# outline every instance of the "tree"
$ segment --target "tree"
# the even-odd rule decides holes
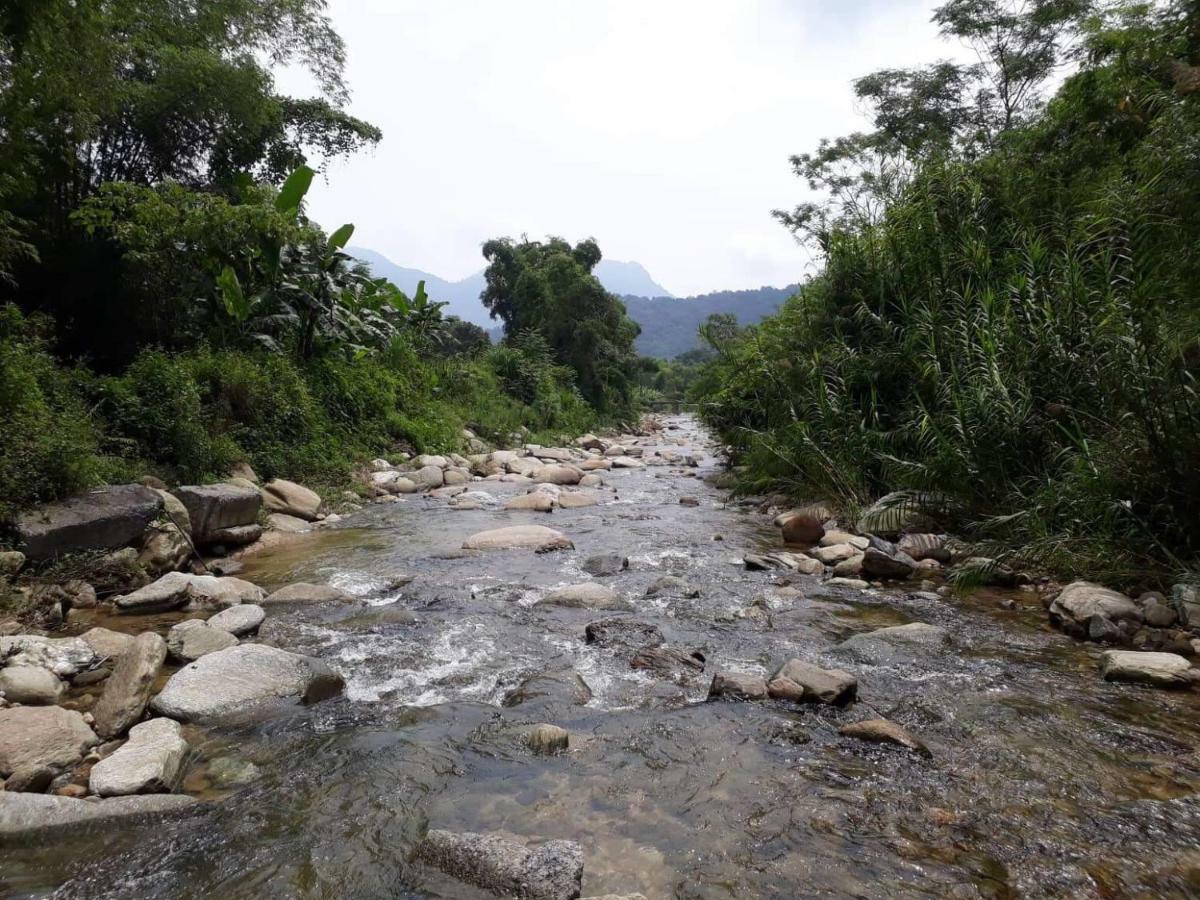
[[[523,240],[519,244],[507,238],[488,241],[482,250],[489,264],[485,274],[486,287],[480,298],[493,317],[503,320],[506,339],[531,331],[540,334],[552,349],[558,363],[574,370],[581,393],[598,411],[610,415],[624,415],[631,412],[635,380],[633,343],[640,329],[627,317],[623,302],[606,291],[592,272],[602,255],[595,240],[585,240],[573,246],[561,238],[550,237],[544,242]]]

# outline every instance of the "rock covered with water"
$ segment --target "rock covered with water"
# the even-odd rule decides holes
[[[330,585],[321,585],[301,582],[288,585],[275,591],[262,600],[262,604],[291,603],[347,603],[352,602],[354,598],[345,592]]]
[[[539,600],[537,605],[562,606],[560,607],[604,610],[627,610],[632,609],[631,605],[620,597],[614,590],[604,585],[593,582],[584,582],[579,584],[571,585],[556,589]]]
[[[666,640],[658,627],[652,624],[629,619],[606,619],[588,624],[585,629],[585,640],[587,644],[605,648],[631,648],[654,647],[662,645]]]
[[[768,691],[765,679],[760,675],[746,673],[726,672],[718,672],[713,678],[708,695],[708,699],[762,700],[768,698]]]
[[[137,636],[119,658],[105,685],[103,694],[93,710],[96,731],[103,738],[108,739],[116,737],[123,733],[140,718],[148,703],[159,671],[166,657],[168,647],[162,637],[152,632],[147,632]]]
[[[318,659],[259,644],[242,644],[203,657],[176,672],[153,702],[152,707],[157,713],[185,722],[206,722],[219,720],[275,701],[314,702],[340,692],[343,684],[341,677]]]
[[[129,733],[129,740],[110,755],[94,764],[89,775],[89,787],[92,793],[104,797],[173,792],[180,780],[190,747],[183,737],[179,724],[171,719],[155,718],[134,726]]]
[[[571,841],[551,841],[531,849],[495,834],[457,833],[441,830],[430,830],[417,849],[417,859],[457,879],[500,895],[528,900],[574,900],[581,895],[584,860],[581,846]]]
[[[1168,688],[1187,688],[1197,682],[1200,672],[1193,670],[1189,661],[1182,656],[1173,653],[1112,650],[1103,653],[1101,663],[1101,672],[1106,681],[1139,683]]]
[[[561,532],[543,526],[523,525],[493,529],[477,533],[469,537],[463,544],[463,549],[472,550],[524,549],[543,551],[566,549],[573,549],[573,543]]]
[[[608,577],[620,574],[629,568],[629,562],[628,558],[619,554],[605,554],[590,557],[582,564],[583,571],[595,577]]]
[[[33,793],[16,793],[5,791],[0,793],[0,844],[19,839],[35,837],[118,819],[144,818],[167,813],[180,812],[199,805],[195,798],[183,795],[153,795],[122,797],[102,800],[87,800]]]
[[[910,623],[905,625],[888,627],[852,637],[844,641],[836,648],[838,652],[864,663],[875,665],[884,665],[910,661],[925,655],[940,652],[949,641],[949,635],[943,628],[925,623]]]
[[[533,727],[526,735],[526,742],[532,752],[541,755],[549,755],[567,750],[569,745],[569,733],[563,728],[550,724],[543,723]]]
[[[99,740],[80,712],[55,706],[19,706],[0,709],[0,776],[6,777],[19,770],[32,767],[47,767],[58,770],[64,769],[80,761],[86,751],[97,744]]]
[[[870,742],[892,744],[903,747],[924,756],[931,756],[928,746],[897,724],[885,719],[872,719],[849,724],[841,727],[838,733],[844,736]]]
[[[843,670],[826,670],[798,659],[791,659],[784,663],[770,678],[767,685],[769,694],[772,698],[799,702],[812,702],[841,705],[851,702],[857,697],[857,679]]]

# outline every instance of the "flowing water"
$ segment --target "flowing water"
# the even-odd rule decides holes
[[[212,801],[191,815],[64,836],[0,852],[0,896],[340,898],[475,897],[484,895],[409,860],[426,827],[507,833],[525,840],[572,839],[584,846],[584,896],[639,891],[649,898],[1194,896],[1200,893],[1200,718],[1196,696],[1104,683],[1096,672],[1098,651],[1049,630],[1036,596],[1015,594],[1019,607],[1007,610],[995,594],[948,601],[929,594],[822,587],[819,579],[743,570],[742,554],[774,545],[778,532],[750,506],[733,506],[700,478],[717,468],[710,454],[699,470],[663,467],[611,472],[602,506],[546,514],[450,509],[444,499],[417,498],[369,508],[333,530],[303,538],[252,564],[247,576],[267,586],[299,580],[328,581],[363,599],[355,606],[272,609],[259,639],[325,658],[346,676],[345,696],[226,729],[188,730],[198,758],[186,788]],[[861,702],[847,709],[797,707],[782,703],[703,702],[715,670],[767,671],[791,656],[850,670],[859,677]],[[706,673],[676,680],[630,668],[631,651],[596,649],[583,641],[587,623],[616,616],[655,624],[671,646],[704,652]],[[549,589],[586,580],[582,560],[609,551],[629,556],[629,571],[603,580],[632,602],[634,614],[534,606]],[[913,620],[941,625],[953,635],[951,644],[866,665],[846,659],[834,646],[853,634]],[[530,522],[552,525],[573,539],[574,552],[462,554],[461,541],[476,530]],[[932,758],[838,736],[839,724],[882,715],[924,738]],[[562,725],[572,734],[569,754],[535,757],[524,747],[523,732],[539,721]],[[243,788],[220,788],[208,771],[210,761],[231,755],[259,766],[259,778]],[[686,451],[706,442],[693,420],[682,417],[658,441]],[[642,596],[664,574],[682,575],[700,593],[698,598]],[[475,486],[505,497],[506,485]]]

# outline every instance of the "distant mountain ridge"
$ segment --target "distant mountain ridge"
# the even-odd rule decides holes
[[[783,302],[797,290],[798,284],[782,288],[766,287],[750,290],[722,291],[686,298],[677,298],[661,287],[640,263],[602,260],[594,272],[608,291],[623,297],[629,316],[643,328],[635,346],[642,355],[670,359],[699,346],[698,328],[711,314],[732,313],[742,325],[753,324],[774,313]],[[359,247],[349,247],[346,252],[368,265],[376,277],[385,277],[411,297],[420,281],[425,280],[427,293],[432,300],[448,303],[445,312],[488,329],[496,339],[499,323],[491,319],[479,298],[486,285],[482,271],[458,281],[450,281],[419,269],[400,266],[376,251]]]
[[[401,266],[376,251],[360,247],[349,247],[346,252],[368,265],[375,277],[385,277],[411,297],[420,281],[426,281],[426,291],[432,300],[448,302],[446,313],[485,327],[491,327],[496,324],[482,305],[479,297],[486,285],[482,270],[459,281],[450,281],[422,270]],[[654,280],[640,263],[604,259],[596,266],[595,273],[607,290],[617,295],[673,296]]]

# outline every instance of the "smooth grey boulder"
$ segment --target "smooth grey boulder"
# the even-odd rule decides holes
[[[260,603],[264,595],[262,590],[249,582],[231,576],[197,575],[181,572],[170,572],[148,585],[130,593],[116,598],[114,602],[119,613],[140,614],[165,611],[185,607],[192,609],[220,609],[242,603]]]
[[[609,587],[593,582],[584,583],[563,587],[553,591],[537,601],[536,605],[603,610],[631,610],[632,606]]]
[[[581,895],[584,860],[581,845],[568,841],[551,841],[531,849],[496,835],[430,830],[418,848],[418,859],[457,879],[500,895],[530,900],[574,900]]]
[[[868,575],[885,578],[907,578],[912,574],[916,565],[916,561],[904,552],[894,548],[886,550],[874,545],[869,547],[864,551],[862,563],[862,571]]]
[[[89,775],[89,790],[102,797],[173,792],[179,783],[190,747],[182,735],[179,723],[167,718],[155,718],[134,726],[129,733],[129,740],[110,755],[94,764]]]
[[[162,498],[152,489],[142,485],[117,485],[94,489],[61,502],[45,506],[21,516],[17,523],[17,531],[27,558],[37,561],[46,560],[69,553],[89,550],[116,549],[140,542],[145,531],[162,509]]]
[[[1097,616],[1114,623],[1124,620],[1140,624],[1144,617],[1137,603],[1123,594],[1086,581],[1076,581],[1064,587],[1049,608],[1049,615],[1053,624],[1071,629],[1085,628],[1092,617]]]
[[[255,523],[262,505],[262,496],[256,488],[226,483],[180,487],[174,493],[187,510],[191,521],[193,540],[198,544],[207,544],[213,542],[212,535],[224,529],[239,527]]]
[[[186,810],[198,805],[199,801],[187,795],[150,795],[99,800],[88,800],[34,793],[14,793],[0,791],[0,844],[11,844],[27,838],[43,837],[48,834],[108,820],[144,817]]]
[[[268,511],[294,516],[309,521],[315,521],[318,517],[322,501],[317,493],[302,485],[282,479],[276,479],[263,486],[263,504]]]
[[[1185,688],[1193,685],[1193,672],[1190,662],[1182,656],[1166,652],[1115,651],[1107,651],[1102,655],[1101,670],[1105,681],[1129,682],[1169,688]]]
[[[209,654],[237,645],[239,640],[231,633],[213,627],[203,621],[192,619],[178,623],[169,630],[167,638],[168,651],[172,658],[184,662],[190,662]]]
[[[629,559],[619,554],[605,554],[588,558],[582,565],[583,571],[596,577],[605,577],[618,575],[629,568]]]
[[[463,544],[463,550],[529,549],[544,551],[574,548],[572,542],[562,533],[544,526],[530,525],[499,528],[477,533],[469,537]]]
[[[911,623],[901,626],[892,626],[851,637],[837,646],[836,651],[870,665],[883,665],[911,661],[917,657],[939,651],[949,642],[949,636],[945,629],[924,623]]]
[[[102,627],[93,627],[79,637],[94,651],[98,660],[118,658],[131,648],[135,636]]]
[[[768,681],[768,692],[771,698],[789,700],[795,702],[815,702],[827,704],[842,705],[853,701],[857,696],[857,679],[843,670],[826,670],[798,659],[791,659],[784,663]]]
[[[90,645],[79,637],[61,638],[49,638],[36,635],[0,636],[0,660],[9,666],[32,666],[47,669],[60,677],[69,678],[97,663],[97,654]]]
[[[768,694],[767,685],[764,678],[759,675],[744,673],[719,672],[713,677],[708,696],[709,700],[718,699],[759,700],[767,698]]]
[[[158,673],[166,658],[167,646],[162,637],[152,632],[145,632],[135,638],[127,651],[119,657],[112,673],[106,681],[103,693],[92,711],[97,733],[104,739],[116,738],[139,720],[150,698]]]
[[[232,716],[276,701],[315,702],[341,692],[343,679],[320,660],[260,644],[242,644],[235,647],[211,653],[184,667],[174,674],[150,705],[155,712],[185,722],[209,722]]]
[[[37,666],[21,666],[17,665],[0,669],[0,694],[7,702],[28,705],[54,705],[59,701],[65,689],[63,682],[50,670]]]
[[[211,627],[238,636],[242,636],[256,632],[265,619],[265,611],[261,605],[247,603],[229,607],[208,619],[207,624]]]
[[[55,706],[20,706],[0,709],[0,776],[5,777],[27,767],[48,767],[61,770],[79,762],[87,750],[100,741],[79,712]]]

